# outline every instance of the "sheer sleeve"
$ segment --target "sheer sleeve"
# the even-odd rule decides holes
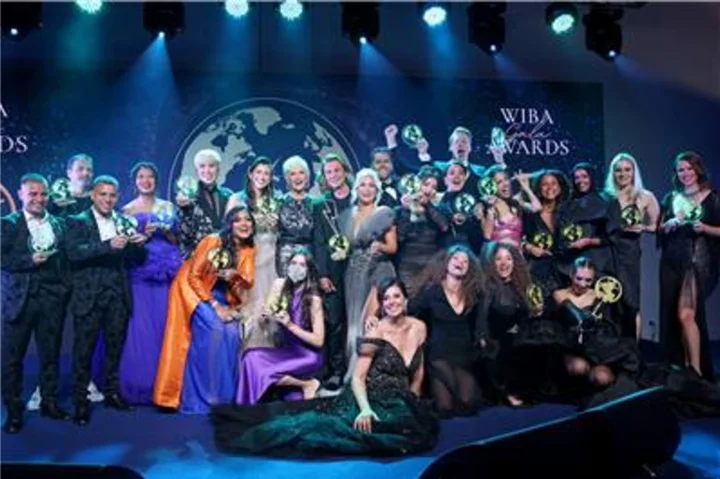
[[[481,295],[476,306],[475,331],[475,344],[480,344],[481,341],[487,341],[489,337],[489,322],[488,318],[490,307],[492,300],[492,291],[484,291]]]
[[[432,314],[430,302],[431,288],[426,286],[422,291],[411,298],[408,303],[408,315],[418,318],[428,325],[432,322]]]
[[[380,348],[384,346],[383,340],[379,338],[369,337],[361,337],[357,339],[357,343],[356,348],[359,356],[370,357],[374,357],[377,352]]]

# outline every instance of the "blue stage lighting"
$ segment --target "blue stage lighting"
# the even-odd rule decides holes
[[[235,18],[240,18],[244,16],[248,13],[250,8],[248,0],[225,0],[224,3],[225,11],[231,16]]]
[[[443,6],[435,4],[432,4],[425,7],[423,13],[423,19],[428,26],[433,27],[440,25],[446,21],[447,17],[447,9]]]
[[[293,21],[299,18],[302,14],[304,10],[303,4],[298,0],[284,0],[281,4],[279,8],[280,13],[283,18],[289,21]]]
[[[98,13],[101,9],[103,4],[103,0],[76,0],[75,3],[82,11],[86,13],[93,14]]]
[[[19,33],[18,29],[16,28],[11,28],[10,30],[10,34],[13,36],[17,36]]]
[[[359,42],[362,44],[367,44],[368,41],[366,37],[362,36],[361,38],[360,36]]]
[[[546,22],[554,34],[559,35],[564,35],[570,33],[574,28],[577,23],[578,15],[577,8],[571,3],[565,3],[557,2],[549,5],[546,10]]]

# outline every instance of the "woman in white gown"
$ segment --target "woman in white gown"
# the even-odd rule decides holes
[[[245,204],[249,206],[255,220],[256,230],[254,241],[256,249],[255,266],[255,280],[253,288],[249,291],[247,301],[243,309],[243,347],[265,345],[272,340],[260,331],[254,331],[255,319],[261,316],[265,301],[277,276],[275,263],[278,217],[278,207],[277,196],[273,187],[273,178],[272,163],[269,158],[261,156],[256,158],[248,168],[247,179],[244,189],[232,195],[227,204],[227,212],[240,204]]]

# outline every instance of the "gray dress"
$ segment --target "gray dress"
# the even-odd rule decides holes
[[[387,277],[395,277],[395,270],[392,264],[390,257],[385,255],[373,258],[370,254],[370,247],[373,241],[382,240],[385,234],[394,225],[395,217],[393,210],[382,205],[367,217],[353,236],[353,221],[356,211],[355,207],[347,209],[340,215],[339,223],[344,235],[350,239],[351,245],[344,280],[345,305],[347,316],[347,331],[346,354],[350,358],[346,381],[350,378],[356,357],[355,347],[358,338],[364,335],[363,326],[366,314],[363,310],[371,288]]]

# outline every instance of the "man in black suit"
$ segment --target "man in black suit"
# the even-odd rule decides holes
[[[90,379],[92,354],[96,345],[99,332],[102,328],[106,348],[103,367],[105,405],[119,410],[131,409],[119,393],[119,362],[126,335],[132,302],[127,276],[126,262],[142,260],[145,252],[142,244],[145,238],[142,234],[126,232],[121,226],[120,215],[114,211],[118,198],[118,181],[109,176],[100,176],[94,180],[91,198],[94,204],[91,208],[67,219],[68,235],[68,254],[73,270],[72,276],[73,288],[69,308],[73,317],[74,329],[73,362],[73,400],[75,407],[74,421],[80,425],[88,424],[90,417],[87,389]]]
[[[27,174],[22,177],[19,195],[24,209],[2,218],[2,317],[3,323],[2,394],[9,415],[3,429],[9,433],[18,433],[23,425],[24,403],[21,399],[23,374],[23,362],[31,337],[34,331],[41,366],[40,387],[42,395],[41,414],[54,419],[66,419],[70,416],[57,406],[58,382],[58,365],[67,295],[70,289],[68,264],[65,252],[66,241],[64,223],[47,212],[48,196],[48,182],[43,176],[36,174]]]
[[[400,194],[397,189],[397,179],[394,174],[394,163],[392,157],[391,149],[384,147],[378,147],[373,149],[370,156],[371,162],[371,168],[377,173],[382,185],[382,191],[378,206],[387,206],[393,209],[400,204]]]

